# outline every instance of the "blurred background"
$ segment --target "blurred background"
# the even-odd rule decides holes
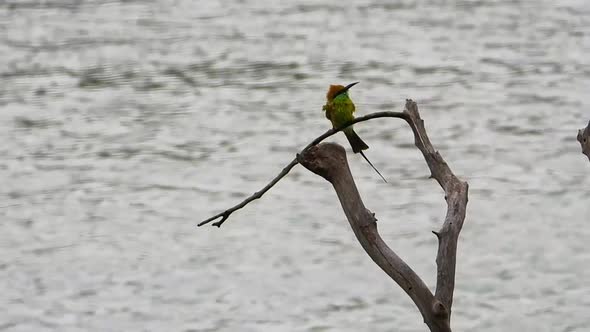
[[[470,183],[468,213],[460,239],[452,323],[456,331],[589,331],[590,289],[590,167],[575,138],[590,118],[590,5],[586,0],[500,1],[287,1],[255,0],[229,1],[179,0],[127,1],[7,0],[0,2],[0,309],[0,331],[427,331],[420,315],[409,298],[367,256],[356,241],[329,183],[298,166],[264,197],[232,215],[221,229],[195,225],[260,189],[310,141],[330,127],[321,110],[328,85],[361,81],[351,91],[359,115],[386,110],[402,111],[405,98],[417,99],[431,139],[457,175]],[[347,155],[366,206],[376,213],[384,240],[418,272],[432,289],[435,283],[436,238],[429,232],[440,227],[446,210],[441,189],[432,179],[405,123],[393,118],[357,124],[356,130],[371,147],[367,155],[390,182],[386,185],[358,155]],[[347,144],[343,134],[329,140]]]

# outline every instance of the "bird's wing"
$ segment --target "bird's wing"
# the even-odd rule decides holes
[[[325,111],[325,115],[327,119],[332,120],[331,117],[333,109],[333,107],[332,103],[328,102],[323,106],[323,110]]]

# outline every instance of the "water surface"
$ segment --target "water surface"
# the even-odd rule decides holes
[[[0,183],[0,291],[0,331],[423,331],[427,329],[409,298],[368,258],[354,238],[330,184],[298,166],[262,199],[233,215],[223,228],[195,228],[196,223],[256,192],[307,143],[330,127],[320,110],[328,84],[361,81],[351,92],[359,113],[402,109],[405,98],[417,99],[431,139],[457,175],[470,183],[468,212],[459,246],[453,325],[456,331],[589,331],[590,273],[589,227],[590,168],[576,141],[576,132],[589,120],[590,52],[590,7],[586,1],[358,1],[348,5],[338,0],[283,2],[267,0],[221,1],[161,0],[145,1],[6,1],[0,3]],[[429,232],[440,227],[446,209],[442,192],[432,179],[405,123],[393,118],[357,125],[357,131],[371,147],[367,154],[390,182],[385,185],[360,157],[349,154],[350,165],[366,205],[377,215],[382,236],[433,288],[435,275],[436,238]],[[332,141],[347,143],[341,134]]]

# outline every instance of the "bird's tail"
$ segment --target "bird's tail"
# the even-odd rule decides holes
[[[386,179],[382,175],[374,166],[365,155],[362,151],[369,148],[367,144],[357,135],[355,131],[351,129],[343,130],[352,148],[354,153],[360,153],[362,156],[377,173],[381,177],[385,183],[387,183]]]
[[[387,183],[386,179],[383,176],[374,166],[365,155],[362,151],[359,151],[360,153],[363,157],[369,164],[377,173],[383,180],[386,184]]]
[[[358,153],[369,148],[367,144],[361,139],[351,127],[345,129],[344,132],[351,146],[354,153]]]

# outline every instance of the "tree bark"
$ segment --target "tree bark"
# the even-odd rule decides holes
[[[407,99],[404,119],[408,122],[414,134],[416,146],[420,149],[430,169],[432,176],[444,190],[447,203],[447,213],[441,230],[433,233],[437,236],[439,245],[436,261],[437,265],[437,283],[434,295],[422,280],[383,240],[378,233],[376,219],[371,211],[365,208],[347,163],[345,150],[340,145],[332,143],[323,143],[306,149],[296,159],[309,170],[323,177],[333,185],[346,216],[358,240],[367,253],[410,297],[418,308],[431,331],[440,332],[451,332],[450,321],[455,275],[457,241],[465,216],[468,186],[466,182],[461,182],[452,172],[442,157],[431,145],[415,102]]]
[[[580,143],[582,148],[582,153],[587,156],[590,162],[590,120],[586,128],[580,129],[578,132],[577,139]]]

